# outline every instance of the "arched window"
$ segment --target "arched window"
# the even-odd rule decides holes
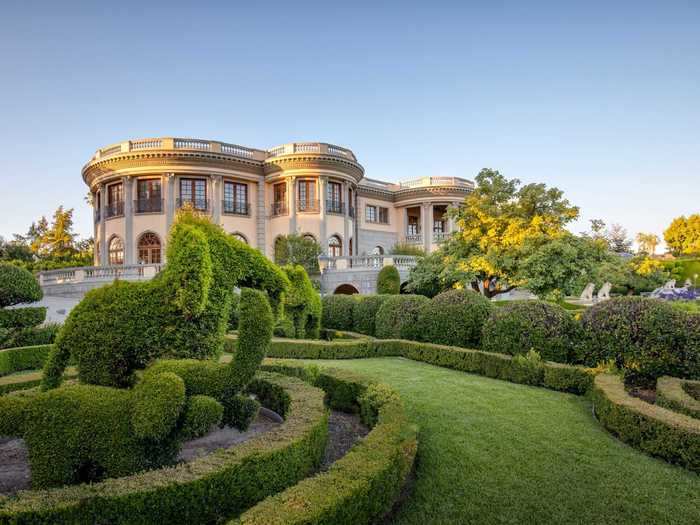
[[[123,242],[120,237],[114,236],[109,242],[108,251],[109,265],[124,265],[124,247]]]
[[[246,244],[248,244],[247,238],[242,234],[238,232],[235,232],[231,234],[231,235],[238,240]]]
[[[139,264],[161,264],[161,243],[159,237],[154,233],[150,232],[146,232],[139,238],[138,245],[138,260]]]
[[[336,235],[334,235],[329,238],[328,243],[328,255],[331,257],[340,257],[342,254],[342,240]]]
[[[382,255],[386,252],[384,252],[384,248],[381,246],[377,246],[372,250],[371,255]]]
[[[305,233],[303,236],[304,239],[314,241],[312,242],[316,242],[316,239],[314,235],[310,233]]]

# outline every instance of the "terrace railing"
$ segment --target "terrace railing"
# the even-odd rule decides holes
[[[151,264],[149,265],[141,264],[139,265],[101,266],[69,268],[39,272],[39,281],[42,286],[46,286],[62,284],[71,284],[97,282],[107,283],[116,279],[131,280],[146,280],[155,276],[162,268],[163,264]]]

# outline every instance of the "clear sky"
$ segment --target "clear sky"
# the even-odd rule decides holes
[[[161,136],[209,138],[261,148],[292,141],[319,140],[351,147],[370,177],[392,181],[430,175],[473,177],[483,166],[500,170],[506,176],[558,186],[582,210],[582,220],[571,229],[584,230],[590,217],[623,224],[632,235],[639,231],[661,232],[674,216],[700,211],[700,1],[537,2],[316,2],[129,2],[43,2],[3,0],[0,19],[0,236],[25,231],[32,221],[62,205],[75,208],[77,228],[82,235],[92,235],[91,211],[84,200],[86,192],[79,170],[98,147],[131,138]]]

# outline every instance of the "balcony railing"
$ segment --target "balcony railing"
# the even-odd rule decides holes
[[[288,215],[288,208],[286,202],[276,202],[271,205],[271,216],[275,217],[277,216]]]
[[[190,207],[196,211],[205,212],[209,211],[209,203],[207,199],[200,199],[178,198],[177,201],[177,207],[180,208],[186,207]]]
[[[408,244],[419,244],[423,242],[423,238],[422,233],[413,233],[411,234],[406,234],[405,237],[405,242]]]
[[[129,280],[146,280],[151,278],[157,274],[162,268],[163,264],[152,264],[150,265],[140,264],[134,265],[104,266],[69,268],[39,272],[39,279],[42,286],[50,285],[80,283],[95,282],[109,282],[116,279]]]
[[[323,256],[319,257],[319,263],[323,272],[330,271],[339,271],[351,269],[380,269],[384,266],[392,265],[400,269],[409,269],[415,266],[420,258],[415,256],[395,255],[365,255],[363,256],[345,256],[337,257]]]
[[[432,236],[433,242],[437,243],[442,242],[443,242],[449,239],[450,235],[450,233],[446,232],[433,232]]]
[[[297,211],[301,212],[305,212],[318,213],[320,210],[320,204],[318,200],[298,200],[297,203]]]
[[[223,200],[222,203],[222,212],[225,214],[237,215],[244,216],[248,216],[250,212],[249,203],[247,202],[239,202],[228,200]]]
[[[162,213],[164,207],[162,199],[154,198],[148,198],[146,199],[138,199],[134,200],[134,213]]]
[[[108,203],[105,209],[105,218],[110,218],[114,217],[123,216],[124,212],[124,201],[116,201],[114,202]]]
[[[345,210],[344,203],[340,202],[340,201],[328,199],[326,202],[326,212],[336,214],[344,214]]]

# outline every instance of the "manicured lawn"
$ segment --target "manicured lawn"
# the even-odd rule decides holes
[[[414,421],[420,425],[418,476],[413,493],[397,514],[394,523],[422,525],[457,523],[565,523],[700,524],[700,476],[649,457],[617,441],[599,426],[592,416],[590,403],[583,398],[481,377],[396,358],[312,362],[322,365],[350,369],[390,384],[402,393]]]

